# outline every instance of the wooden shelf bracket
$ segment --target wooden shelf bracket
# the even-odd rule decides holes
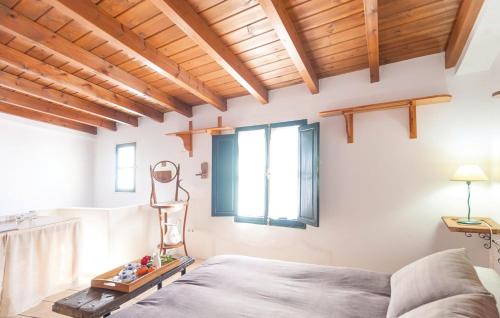
[[[235,129],[228,126],[223,126],[222,120],[222,116],[218,116],[217,126],[213,127],[196,129],[193,129],[193,124],[191,120],[189,123],[188,130],[184,131],[175,132],[165,134],[168,136],[175,136],[180,137],[184,145],[184,149],[189,153],[189,157],[193,157],[193,135],[196,134],[206,133],[210,135],[218,135],[225,131],[230,131]]]
[[[353,143],[354,139],[353,138],[353,113],[345,113],[344,116],[346,125],[347,141],[349,143]]]
[[[413,99],[410,103],[409,108],[409,126],[410,134],[409,132],[410,138],[411,139],[416,139],[417,137],[417,126],[416,107],[416,103]]]
[[[180,132],[174,134],[182,140],[184,148],[188,153],[190,158],[193,156],[193,142],[192,133]],[[192,121],[189,121],[189,131],[191,131],[193,130],[193,126]]]
[[[327,117],[344,115],[346,125],[347,143],[353,143],[354,139],[353,117],[355,113],[367,112],[408,107],[409,113],[409,139],[417,139],[417,116],[416,112],[417,106],[427,105],[447,102],[451,101],[452,96],[448,94],[442,94],[440,95],[428,96],[380,103],[351,107],[329,110],[318,113],[322,117]]]

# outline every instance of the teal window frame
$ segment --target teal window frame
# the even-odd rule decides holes
[[[306,224],[298,221],[299,214],[296,220],[288,219],[275,219],[269,218],[269,178],[265,178],[265,212],[263,217],[255,217],[239,216],[237,211],[238,201],[238,175],[236,172],[235,193],[235,205],[236,209],[234,218],[235,222],[257,224],[275,226],[297,228],[302,229],[306,229]],[[266,171],[269,171],[269,161],[270,159],[269,150],[271,134],[271,129],[274,128],[294,126],[298,126],[299,127],[307,124],[307,120],[303,119],[304,120],[298,120],[274,123],[270,124],[249,126],[236,128],[235,132],[236,136],[235,164],[238,168],[238,136],[239,132],[244,131],[257,130],[264,129],[266,138],[266,147],[265,151],[266,155]]]

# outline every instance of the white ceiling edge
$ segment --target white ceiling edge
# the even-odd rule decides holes
[[[500,54],[500,0],[485,0],[481,11],[465,47],[461,58],[456,68],[456,75],[461,75],[486,71],[490,70],[496,59]]]

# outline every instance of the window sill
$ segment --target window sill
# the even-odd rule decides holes
[[[267,224],[267,220],[265,218],[261,217],[249,217],[239,216],[235,216],[234,218],[235,222],[245,223],[260,224],[265,225]]]
[[[289,227],[293,228],[304,229],[306,228],[306,224],[300,222],[296,220],[280,219],[269,219],[269,225],[274,226]]]
[[[265,225],[285,227],[295,228],[300,229],[305,229],[307,225],[296,220],[278,219],[268,219],[261,217],[253,217],[235,216],[233,221],[240,223],[247,223]]]

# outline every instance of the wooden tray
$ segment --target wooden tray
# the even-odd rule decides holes
[[[100,275],[91,280],[91,287],[100,288],[118,291],[126,293],[129,293],[163,274],[168,271],[176,267],[180,264],[180,259],[176,259],[169,263],[164,265],[152,272],[144,275],[129,283],[112,282],[112,278],[115,276],[122,270],[124,266],[121,266]],[[140,260],[136,260],[131,263],[140,263]]]

